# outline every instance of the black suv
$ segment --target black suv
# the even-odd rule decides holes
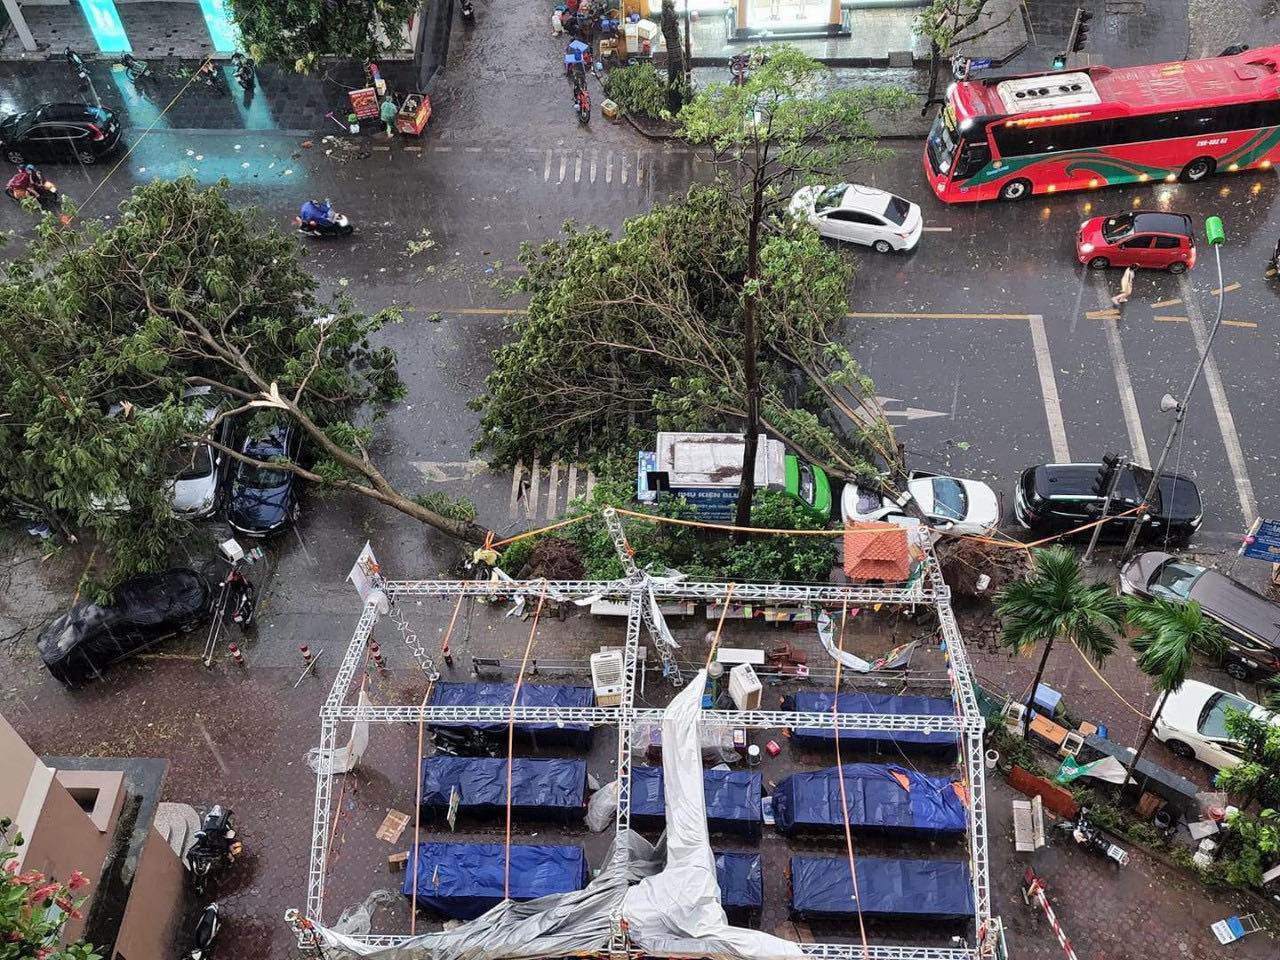
[[[0,139],[5,159],[15,164],[46,160],[92,164],[116,149],[121,139],[121,128],[117,116],[108,109],[80,103],[49,103],[24,113],[9,115],[0,121]]]
[[[1120,470],[1108,515],[1117,518],[1103,526],[1102,537],[1109,539],[1126,539],[1135,523],[1141,523],[1139,541],[1185,543],[1199,527],[1202,517],[1202,505],[1198,488],[1192,480],[1176,474],[1162,474],[1152,501],[1144,514],[1134,512],[1151,481],[1152,472],[1132,464],[1114,467],[1100,463],[1071,463],[1034,466],[1024,470],[1015,489],[1014,510],[1017,521],[1024,527],[1039,534],[1067,533],[1101,518],[1112,469]]]

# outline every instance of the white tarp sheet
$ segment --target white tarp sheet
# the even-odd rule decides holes
[[[307,756],[307,762],[313,772],[319,773],[326,762],[331,765],[330,772],[334,774],[346,774],[357,766],[369,743],[369,723],[365,721],[355,721],[352,726],[351,737],[346,745],[334,748],[330,753],[319,747],[309,749]],[[370,702],[364,689],[359,692],[357,705],[361,707],[368,706]]]

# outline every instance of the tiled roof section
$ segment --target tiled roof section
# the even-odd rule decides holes
[[[844,536],[844,572],[851,580],[864,581],[878,580],[888,583],[898,583],[908,579],[910,571],[907,531],[902,527],[888,523],[846,524]]]

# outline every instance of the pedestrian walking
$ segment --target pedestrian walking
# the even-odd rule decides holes
[[[1121,278],[1120,291],[1112,297],[1112,302],[1115,307],[1122,307],[1129,300],[1132,294],[1134,272],[1134,268],[1130,267],[1125,270]]]
[[[380,119],[385,125],[388,138],[393,137],[395,120],[398,112],[398,108],[395,103],[392,97],[388,96],[382,102],[380,108]]]

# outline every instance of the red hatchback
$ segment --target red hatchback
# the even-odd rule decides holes
[[[1077,241],[1077,255],[1080,263],[1099,270],[1114,266],[1163,269],[1175,274],[1182,273],[1195,265],[1196,257],[1192,221],[1188,215],[1174,213],[1137,212],[1108,217],[1095,217],[1082,224]]]

